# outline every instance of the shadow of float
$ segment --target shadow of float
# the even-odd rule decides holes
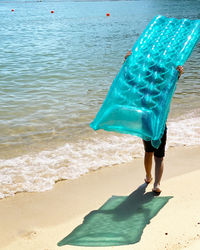
[[[146,225],[150,223],[150,221],[160,210],[173,196],[163,197],[159,197],[155,196],[152,192],[145,193],[146,188],[146,184],[143,184],[135,191],[128,196],[114,196],[109,199],[100,209],[90,212],[84,219],[83,223],[77,227],[67,236],[59,242],[58,241],[58,246],[68,245],[83,246],[111,246],[126,245],[135,243],[140,241],[143,231]]]

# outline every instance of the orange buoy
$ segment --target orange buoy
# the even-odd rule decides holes
[[[110,13],[107,13],[106,16],[110,16]]]
[[[52,13],[54,13],[53,9],[51,12]]]
[[[13,12],[14,12],[14,9],[10,10]]]

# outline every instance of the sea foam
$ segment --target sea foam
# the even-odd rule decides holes
[[[18,192],[41,192],[51,189],[56,181],[66,179],[75,179],[88,172],[99,168],[132,161],[135,157],[142,157],[144,153],[142,141],[136,137],[128,135],[124,135],[105,132],[101,133],[91,131],[91,137],[86,140],[82,140],[72,143],[67,143],[63,146],[58,148],[55,150],[43,151],[37,154],[32,153],[9,159],[0,159],[0,198],[11,196]],[[200,117],[196,116],[196,111],[195,113],[172,120],[168,122],[168,134],[167,147],[180,146],[189,146],[200,145]]]

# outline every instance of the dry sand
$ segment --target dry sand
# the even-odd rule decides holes
[[[122,196],[126,196],[132,193],[143,182],[144,176],[143,159],[135,159],[131,163],[118,165],[101,169],[90,173],[75,180],[58,182],[52,190],[42,193],[20,193],[6,199],[0,200],[0,249],[7,250],[36,250],[77,249],[100,249],[93,247],[92,248],[82,247],[67,246],[58,247],[56,243],[67,235],[78,225],[82,223],[84,217],[90,212],[100,207],[113,195]],[[191,250],[200,249],[200,190],[199,186],[200,174],[200,147],[185,147],[181,148],[171,148],[167,151],[167,155],[165,161],[165,168],[162,185],[163,191],[160,196],[174,196],[158,213],[145,228],[140,242],[133,245],[128,245],[116,247],[105,247],[102,249],[117,249],[154,250],[186,249]],[[145,191],[151,191],[152,185],[151,183]]]

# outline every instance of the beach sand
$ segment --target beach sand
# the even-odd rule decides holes
[[[113,196],[127,196],[137,189],[144,181],[144,176],[143,159],[134,159],[131,163],[102,168],[96,171],[91,172],[78,179],[58,182],[52,190],[41,193],[19,193],[14,196],[0,200],[0,249],[8,250],[42,250],[71,249],[100,249],[97,247],[78,247],[66,245],[61,247],[57,247],[57,243],[66,236],[76,227],[83,222],[84,217],[92,211],[97,209],[103,205],[107,200]],[[162,192],[160,196],[173,196],[144,229],[141,239],[137,244],[113,247],[106,247],[103,249],[134,249],[139,250],[188,249],[200,249],[200,193],[199,189],[200,171],[200,147],[182,147],[180,148],[169,148],[165,160],[165,167],[162,185]],[[146,190],[147,193],[152,190],[152,184],[149,184]]]

